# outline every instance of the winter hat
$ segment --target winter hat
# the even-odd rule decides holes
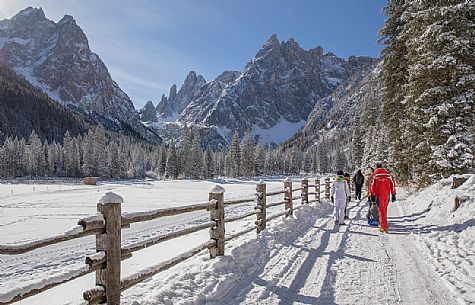
[[[345,175],[344,174],[342,170],[338,170],[340,171],[337,171],[337,175],[341,176]]]

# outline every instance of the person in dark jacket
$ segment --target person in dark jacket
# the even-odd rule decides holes
[[[344,173],[344,179],[347,184],[349,192],[348,193],[348,194],[345,207],[345,214],[344,218],[347,219],[349,219],[349,215],[348,211],[349,202],[351,202],[351,177],[349,173]]]
[[[356,174],[354,175],[353,180],[355,187],[355,197],[357,200],[361,200],[361,198],[362,188],[365,182],[365,178],[361,171],[362,170],[358,170]]]

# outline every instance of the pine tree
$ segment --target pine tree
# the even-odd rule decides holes
[[[120,178],[120,174],[119,153],[119,148],[118,146],[115,142],[111,142],[108,146],[107,151],[108,153],[107,162],[109,177],[115,179],[116,179]]]
[[[255,149],[253,161],[254,171],[256,176],[260,176],[265,175],[265,154],[264,147],[259,143],[256,147]]]
[[[364,148],[363,133],[361,128],[360,117],[356,117],[354,121],[352,139],[351,145],[352,155],[352,160],[354,167],[359,169],[362,165],[362,161],[364,153]]]
[[[199,134],[195,133],[193,140],[191,149],[191,153],[189,157],[190,175],[192,178],[197,179],[202,175],[203,167],[202,169],[203,161],[203,152],[201,146],[201,138]]]
[[[186,125],[185,125],[182,132],[179,144],[177,164],[177,168],[178,174],[182,174],[185,179],[191,176],[191,168],[192,158],[191,154],[192,138],[192,132],[190,128]]]
[[[240,175],[240,158],[241,158],[239,138],[237,133],[235,133],[232,138],[231,145],[228,152],[228,158],[227,162],[229,162],[229,166],[228,170],[229,174],[226,174],[230,177],[239,177]]]
[[[249,177],[254,176],[254,143],[252,139],[250,134],[246,134],[243,138],[240,149],[240,159],[239,164],[240,172],[240,176]]]
[[[202,177],[205,179],[210,179],[214,177],[214,165],[212,153],[210,149],[208,148],[203,155],[202,166]]]
[[[89,130],[87,134],[84,137],[82,143],[82,171],[83,175],[88,176],[97,176],[96,163],[95,153],[94,144],[95,146],[93,131]]]
[[[441,177],[456,173],[465,173],[473,169],[474,155],[474,134],[475,110],[474,106],[475,86],[475,51],[475,5],[474,1],[454,0],[414,1],[409,2],[408,14],[403,15],[407,21],[405,27],[408,52],[408,77],[406,98],[412,124],[409,141],[417,144],[414,148],[414,174],[420,184],[426,184]]]
[[[339,170],[346,170],[346,162],[345,157],[341,148],[338,148],[334,160],[333,158],[332,168],[333,172],[335,172]]]
[[[404,134],[408,134],[408,130],[410,122],[408,122],[408,108],[404,97],[407,84],[408,74],[408,61],[407,38],[404,34],[406,19],[402,17],[406,10],[406,0],[389,0],[387,5],[384,10],[387,17],[383,28],[380,32],[382,39],[379,41],[386,45],[381,55],[383,59],[381,73],[381,77],[383,81],[383,99],[382,120],[388,128],[390,136],[389,150],[390,154],[388,158],[397,172],[399,177],[404,180],[408,179],[410,170],[410,166],[413,162],[412,155],[414,148],[413,142],[405,138]]]
[[[165,178],[173,179],[177,179],[178,177],[177,164],[177,158],[176,151],[174,143],[170,143],[169,146],[167,155],[167,159],[165,171]]]

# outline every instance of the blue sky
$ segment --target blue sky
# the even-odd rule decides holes
[[[385,21],[381,10],[387,1],[383,0],[238,0],[133,0],[0,0],[0,19],[10,18],[18,11],[29,6],[42,7],[47,17],[57,22],[65,14],[72,15],[87,35],[92,51],[98,54],[108,67],[112,76],[131,98],[137,109],[150,99],[156,104],[163,93],[167,93],[173,82],[180,87],[188,71],[195,70],[209,81],[225,70],[241,70],[270,36],[275,32],[281,41],[293,37],[305,50],[321,44],[325,51],[330,51],[339,56],[362,55],[378,56],[381,47],[377,45],[378,31]]]

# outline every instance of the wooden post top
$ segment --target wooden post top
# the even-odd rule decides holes
[[[99,203],[103,205],[110,204],[119,204],[123,203],[123,198],[119,195],[115,193],[111,192],[106,192],[104,196],[99,200]]]
[[[225,190],[221,185],[217,184],[215,184],[209,191],[210,194],[221,194],[225,192]]]

